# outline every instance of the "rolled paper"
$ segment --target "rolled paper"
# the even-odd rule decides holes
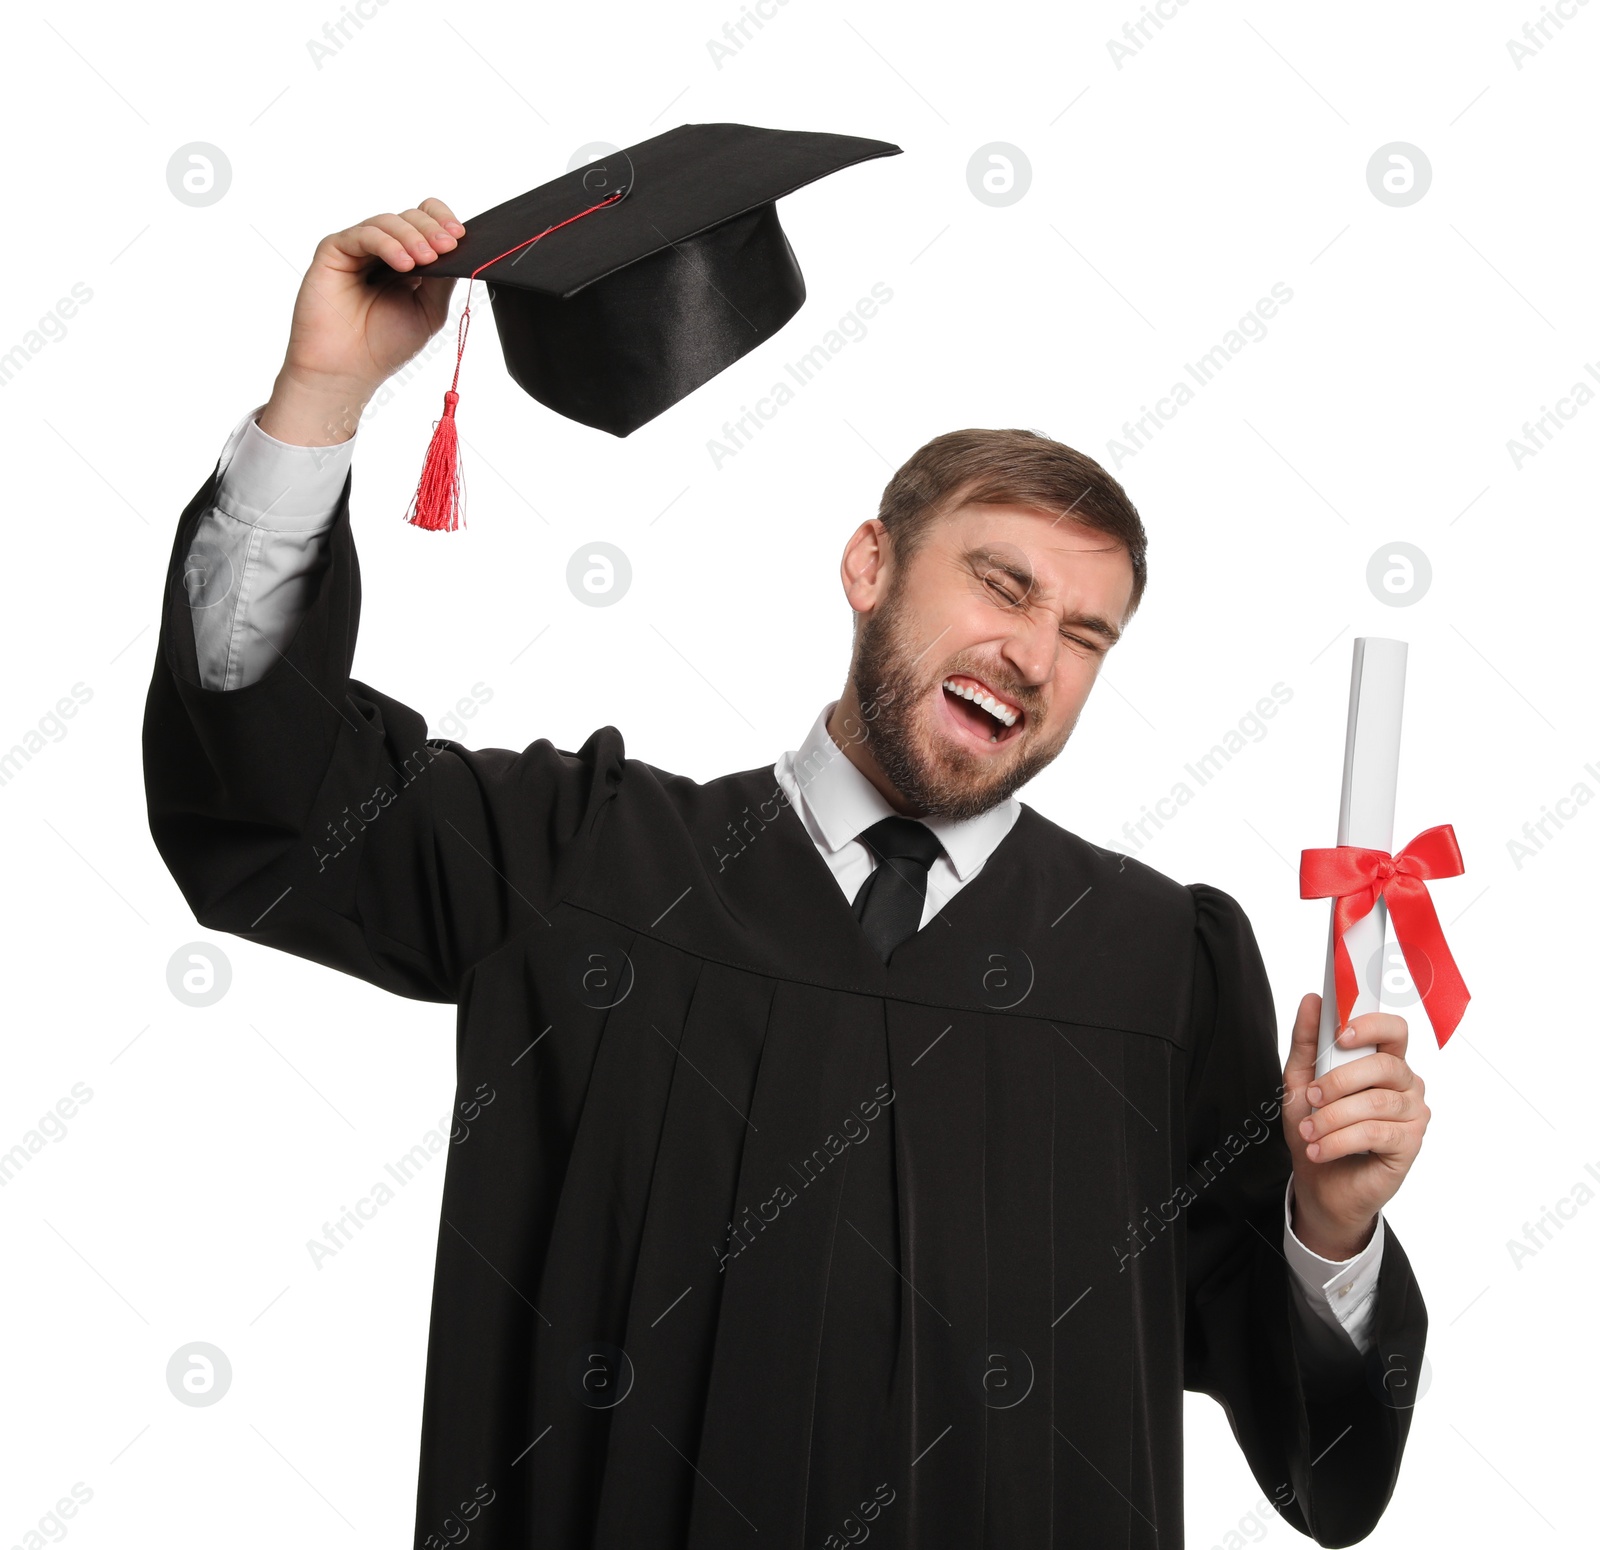
[[[1407,655],[1407,642],[1377,637],[1357,637],[1354,642],[1341,797],[1336,844],[1366,847],[1388,852],[1392,849]],[[1384,947],[1389,912],[1381,897],[1367,914],[1351,924],[1343,941],[1356,972],[1357,992],[1350,1017],[1379,1009],[1382,974],[1371,972]],[[1340,1025],[1335,978],[1336,900],[1330,904],[1330,921],[1316,1065],[1319,1077],[1333,1066],[1371,1054],[1376,1046],[1340,1047],[1333,1042]]]

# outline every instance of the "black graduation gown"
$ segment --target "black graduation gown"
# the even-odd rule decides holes
[[[175,538],[143,736],[151,834],[201,924],[317,961],[398,995],[457,1004],[457,1125],[447,1162],[426,1373],[415,1545],[670,1547],[918,1546],[1181,1547],[1183,1388],[1222,1402],[1256,1480],[1292,1525],[1333,1546],[1369,1532],[1395,1486],[1427,1326],[1422,1298],[1391,1225],[1380,1272],[1377,1360],[1315,1385],[1279,1247],[1289,1157],[1277,1115],[1281,1080],[1273,999],[1249,923],[1232,898],[1090,845],[1028,808],[979,875],[884,966],[767,768],[699,784],[630,759],[609,726],[569,753],[538,740],[519,753],[429,738],[417,712],[349,676],[361,595],[345,485],[314,602],[286,654],[262,680],[229,693],[200,688],[182,578],[190,534],[215,492],[216,472],[185,511]]]

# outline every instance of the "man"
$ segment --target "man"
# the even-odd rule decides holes
[[[1088,458],[1030,432],[957,431],[918,451],[847,543],[840,572],[857,631],[844,693],[778,764],[700,785],[628,758],[610,726],[570,753],[539,740],[518,753],[430,738],[418,713],[349,676],[360,602],[349,509],[350,436],[366,399],[444,323],[451,284],[425,272],[464,230],[432,199],[324,238],[298,295],[288,350],[268,404],[241,424],[175,534],[144,744],[152,835],[202,924],[301,955],[403,995],[458,1005],[458,1129],[448,1161],[427,1372],[415,1545],[804,1546],[1156,1546],[1182,1545],[1182,1389],[1220,1400],[1257,1481],[1289,1523],[1331,1546],[1369,1533],[1395,1486],[1427,1324],[1420,1291],[1382,1211],[1415,1159],[1429,1115],[1398,1016],[1365,1015],[1342,1037],[1379,1051],[1313,1079],[1319,996],[1301,1000],[1281,1081],[1271,992],[1249,923],[1233,899],[1086,843],[1017,801],[1014,792],[1058,754],[1145,587],[1145,532],[1119,484]],[[379,259],[402,278],[367,284]]]

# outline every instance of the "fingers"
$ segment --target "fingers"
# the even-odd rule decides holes
[[[376,258],[398,271],[406,272],[417,267],[418,260],[407,247],[408,240],[415,240],[432,250],[415,230],[393,216],[376,216],[369,220],[325,237],[317,250],[316,261],[338,269],[351,270],[363,267]],[[399,232],[391,228],[391,222],[399,226]]]
[[[1428,1112],[1419,1089],[1415,1086],[1402,1089],[1374,1086],[1327,1104],[1300,1121],[1297,1128],[1301,1136],[1309,1142],[1319,1141],[1345,1127],[1374,1119],[1403,1123],[1425,1117]]]
[[[419,208],[443,224],[458,238],[465,235],[465,227],[455,215],[449,206],[437,198],[427,198],[420,202]]]
[[[1284,1073],[1285,1088],[1291,1092],[1305,1087],[1314,1078],[1321,1011],[1321,996],[1315,993],[1306,993],[1299,1006],[1291,1034],[1291,1045]]]
[[[1372,1154],[1406,1159],[1407,1165],[1420,1146],[1420,1138],[1411,1124],[1386,1120],[1368,1119],[1339,1128],[1320,1140],[1307,1143],[1306,1154],[1313,1162],[1326,1163],[1341,1157],[1358,1154]]]
[[[386,233],[399,243],[401,252],[410,260],[410,264],[396,264],[391,267],[408,268],[413,265],[431,263],[445,244],[453,248],[456,240],[443,230],[433,219],[413,210],[407,215],[385,213],[371,217],[362,229],[373,228]],[[429,232],[413,222],[413,215],[440,233],[439,247],[430,238]]]
[[[1404,1090],[1414,1088],[1420,1098],[1424,1085],[1422,1079],[1401,1057],[1385,1052],[1378,1052],[1332,1067],[1309,1086],[1307,1094],[1309,1101],[1319,1108],[1364,1089],[1375,1087]]]
[[[456,233],[442,220],[419,206],[401,212],[400,219],[406,222],[427,239],[433,251],[442,252],[448,251],[456,246]]]
[[[1346,1029],[1340,1031],[1336,1038],[1338,1045],[1344,1048],[1355,1048],[1374,1046],[1381,1051],[1404,1056],[1408,1039],[1408,1027],[1405,1019],[1393,1014],[1372,1011],[1352,1018]]]
[[[452,250],[466,230],[442,201],[426,198],[421,205],[397,214],[384,212],[324,239],[323,248],[347,260],[365,261],[376,257],[402,274],[433,262],[439,253]]]
[[[1418,1150],[1432,1112],[1425,1101],[1425,1082],[1402,1059],[1389,1053],[1375,1053],[1333,1068],[1310,1087],[1307,1096],[1317,1108],[1295,1124],[1309,1160],[1319,1163],[1365,1151],[1412,1158]]]

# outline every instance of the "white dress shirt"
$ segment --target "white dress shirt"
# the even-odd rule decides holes
[[[799,749],[782,754],[773,772],[847,898],[852,902],[878,862],[859,834],[896,811],[831,738],[825,727],[836,702],[830,702],[820,713]],[[969,821],[932,818],[923,821],[941,842],[942,852],[930,867],[921,925],[926,925],[964,885],[974,877],[1020,816],[1020,802],[1012,798]]]
[[[236,689],[263,677],[295,632],[310,597],[310,574],[318,563],[351,462],[355,437],[329,447],[302,447],[281,442],[259,429],[256,407],[237,424],[223,448],[216,502],[198,523],[186,571],[202,685],[212,689]],[[819,715],[799,748],[779,757],[773,774],[850,902],[878,862],[859,834],[895,810],[827,734],[831,703]],[[1291,1227],[1292,1177],[1285,1189],[1282,1249],[1311,1348],[1334,1367],[1370,1350],[1384,1235],[1382,1215],[1366,1248],[1346,1261],[1328,1261],[1301,1244]],[[1020,816],[1020,805],[1013,797],[973,819],[926,819],[943,848],[930,869],[922,920],[924,925],[977,874]]]

